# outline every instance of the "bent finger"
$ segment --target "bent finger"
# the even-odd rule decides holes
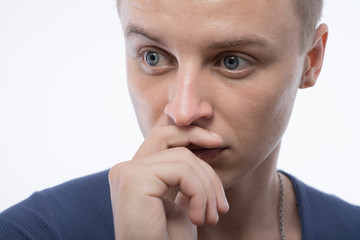
[[[206,148],[213,148],[221,146],[223,142],[222,137],[203,128],[195,126],[182,127],[172,126],[156,126],[150,133],[146,138],[135,155],[133,160],[140,159],[151,154],[164,150],[175,147],[185,147],[191,144],[197,145]]]

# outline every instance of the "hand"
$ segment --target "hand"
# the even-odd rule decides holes
[[[186,148],[190,143],[207,148],[214,148],[222,145],[222,138],[202,128],[194,126],[187,127],[166,126],[162,127],[155,127],[142,144],[131,161],[119,163],[110,170],[109,178],[116,239],[170,239],[174,240],[197,239],[197,225],[208,224],[216,224],[218,220],[218,213],[224,213],[228,211],[228,205],[221,181],[212,168]]]

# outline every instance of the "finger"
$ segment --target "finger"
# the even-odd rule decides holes
[[[222,193],[222,185],[220,180],[213,169],[206,163],[197,157],[189,150],[185,148],[174,148],[154,154],[147,159],[145,164],[137,164],[132,161],[125,162],[115,165],[111,170],[109,174],[109,179],[113,188],[121,188],[118,184],[122,185],[126,183],[127,188],[120,191],[123,192],[132,192],[142,189],[146,190],[146,195],[151,196],[155,196],[162,198],[168,191],[170,187],[178,187],[182,193],[191,199],[190,203],[189,212],[190,218],[194,224],[199,225],[205,222],[209,224],[217,224],[218,218],[217,199],[222,199],[218,196]],[[154,175],[158,177],[163,182],[159,186],[159,181],[151,180]],[[191,191],[190,185],[195,186],[195,190]],[[180,178],[185,180],[183,184],[180,183]],[[122,178],[122,179],[117,178],[116,175]],[[142,186],[140,188],[135,186]],[[129,196],[129,194],[124,195]]]
[[[228,212],[229,208],[229,204],[225,194],[224,188],[220,178],[218,176],[215,172],[213,168],[207,163],[203,161],[200,160],[199,163],[205,170],[206,168],[206,172],[208,172],[211,177],[216,199],[217,207],[218,212],[223,213],[224,213]]]
[[[109,177],[111,182],[111,197],[113,206],[123,206],[122,208],[116,208],[120,211],[116,214],[120,214],[125,211],[127,216],[132,217],[133,221],[141,221],[135,217],[140,211],[145,219],[149,219],[152,217],[145,214],[151,212],[152,216],[154,213],[153,209],[159,209],[158,203],[163,205],[162,198],[167,192],[170,187],[178,187],[181,192],[189,198],[189,216],[191,221],[198,226],[204,223],[207,200],[207,192],[202,182],[196,174],[191,166],[186,162],[171,161],[162,163],[142,164],[137,163],[127,164],[119,164],[114,167]],[[135,202],[138,202],[135,212],[130,210]],[[130,207],[124,207],[125,202]]]
[[[214,170],[206,163],[200,159],[194,154],[189,150],[185,148],[173,148],[171,149],[154,154],[146,160],[153,163],[176,162],[186,162],[192,168],[196,175],[202,183],[205,189],[207,197],[206,213],[205,222],[208,224],[216,224],[218,220],[217,198],[222,200],[221,196],[216,196],[222,193],[222,186],[220,178],[216,174]],[[175,198],[170,198],[171,201]]]
[[[206,148],[213,148],[221,146],[223,142],[222,137],[203,128],[195,126],[182,127],[172,126],[156,126],[151,132],[144,141],[135,155],[133,159],[140,159],[153,153],[159,152],[159,151],[175,147],[185,147],[190,144],[194,144]]]
[[[206,188],[204,184],[197,175],[193,167],[186,162],[171,161],[169,162],[149,164],[147,168],[152,168],[148,170],[154,172],[158,180],[163,183],[163,186],[159,186],[159,182],[155,180],[151,181],[146,181],[150,184],[146,189],[145,195],[161,198],[165,195],[169,187],[174,187],[179,186],[179,191],[189,198],[189,216],[192,222],[197,225],[202,225],[205,220],[207,203],[208,195]]]
[[[192,223],[189,218],[189,209],[188,211],[189,203],[189,198],[184,195],[180,192],[178,192],[175,203],[170,201],[163,200],[166,213],[167,223],[167,227],[169,234],[170,239],[176,239],[180,240],[187,239],[197,239],[197,226]]]

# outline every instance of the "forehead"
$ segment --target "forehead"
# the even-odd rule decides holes
[[[205,39],[220,40],[225,36],[231,36],[252,35],[259,36],[273,42],[286,41],[290,44],[300,32],[300,25],[296,17],[294,5],[292,0],[181,0],[120,0],[120,16],[124,30],[130,25],[134,25],[151,32],[155,32],[160,37],[173,38],[183,42],[194,43],[198,40],[198,44],[202,44]],[[283,42],[280,44],[287,44]]]
[[[249,14],[255,10],[257,12],[265,10],[265,9],[273,11],[277,13],[283,9],[294,10],[295,5],[293,0],[180,0],[119,0],[120,4],[124,10],[128,10],[129,8],[133,8],[146,11],[148,12],[168,14],[172,16],[194,17],[199,16],[199,17],[203,16],[207,17],[216,16],[223,13],[227,13],[227,16],[243,14],[247,12]]]

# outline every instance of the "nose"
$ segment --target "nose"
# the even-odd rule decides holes
[[[195,123],[198,119],[210,119],[213,115],[213,108],[211,104],[208,99],[211,94],[206,92],[208,88],[204,86],[201,80],[200,75],[195,71],[189,72],[183,74],[179,74],[169,94],[169,101],[165,107],[164,111],[173,121],[177,126],[188,126]]]

